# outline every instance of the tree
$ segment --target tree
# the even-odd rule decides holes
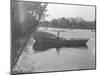
[[[59,23],[57,19],[53,19],[52,21],[51,19],[50,26],[53,27],[59,27]]]
[[[66,19],[63,17],[62,17],[59,22],[60,27],[65,27],[66,25]]]
[[[17,54],[20,49],[21,47],[22,49],[21,48],[21,52],[23,48],[27,42],[27,41],[32,33],[34,32],[37,26],[40,19],[45,17],[45,13],[46,11],[45,9],[47,5],[47,3],[37,2],[30,2],[20,1],[12,0],[11,3],[12,4],[11,9],[11,18],[12,26],[11,24],[12,30],[12,54],[13,54],[12,58],[12,62],[16,61],[14,59],[20,55],[18,54],[17,56]],[[22,38],[23,40],[23,41],[21,40]],[[18,61],[18,58],[17,59]]]

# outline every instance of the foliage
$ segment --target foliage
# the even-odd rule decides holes
[[[77,29],[95,29],[96,27],[95,23],[96,25],[96,21],[85,21],[84,19],[80,18],[67,18],[61,17],[63,18],[54,19],[49,22],[47,23],[49,24],[45,23],[45,20],[42,24],[41,22],[41,26],[47,26],[51,27],[64,28]]]
[[[40,19],[46,17],[45,14],[45,12],[48,10],[45,10],[45,9],[47,5],[47,3],[37,2],[30,2],[20,1],[12,0],[11,3],[12,7],[11,5],[11,24],[12,22],[11,26],[12,30],[11,34],[12,32],[11,38],[12,36],[12,52],[13,56],[12,61],[14,61],[15,57],[16,57],[18,52],[23,45],[27,39],[25,38],[30,34],[32,34],[34,27],[35,29]]]
[[[46,9],[44,13],[43,11],[46,4],[43,5],[43,3],[40,3],[36,2],[38,3],[30,2],[22,2],[12,1],[12,12],[11,10],[12,14],[12,34],[13,38],[19,38],[26,35],[31,32],[32,28],[34,28],[35,25],[41,16],[41,14],[43,14],[42,17],[43,19],[45,16]]]

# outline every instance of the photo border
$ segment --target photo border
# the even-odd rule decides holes
[[[76,4],[70,3],[63,3],[53,2],[39,1],[29,1],[31,0],[27,1],[21,0],[22,1],[18,0],[10,0],[10,73],[11,75],[15,74],[13,75],[20,74],[32,74],[43,73],[47,73],[60,72],[64,72],[75,71],[79,71],[92,70],[96,70],[96,64],[97,64],[96,60],[97,54],[96,56],[97,52],[96,54],[97,50],[96,52],[97,46],[96,42],[97,44],[97,6],[95,5],[79,4],[78,4],[74,3]],[[68,70],[54,71],[50,71],[40,72],[28,72],[20,73],[22,72],[17,73],[13,73],[12,70],[12,17],[11,19],[12,15],[11,13],[12,9],[12,2],[11,4],[12,1],[23,2],[32,2],[30,3],[35,2],[40,3],[41,2],[51,4],[55,4],[68,5],[82,6],[86,6],[95,7],[95,21],[96,19],[95,26],[95,68],[87,69],[82,69]],[[18,62],[17,60],[16,62]],[[19,54],[19,56],[20,56],[20,55]],[[18,59],[19,59],[19,58],[18,57]]]

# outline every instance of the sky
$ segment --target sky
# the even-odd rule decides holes
[[[95,7],[91,6],[83,6],[75,5],[71,5],[57,4],[48,4],[47,9],[49,10],[45,13],[50,15],[47,17],[46,16],[46,20],[50,21],[55,18],[65,17],[68,18],[72,17],[75,18],[80,17],[87,21],[93,21],[95,18]]]

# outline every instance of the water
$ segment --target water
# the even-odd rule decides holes
[[[26,51],[24,50],[19,59],[14,69],[12,70],[19,72],[37,72],[54,71],[68,70],[85,69],[91,69],[95,68],[95,32],[93,32],[89,30],[81,30],[77,29],[71,30],[67,29],[69,30],[63,30],[65,31],[60,33],[60,37],[65,38],[89,38],[89,40],[87,44],[88,46],[88,48],[62,48],[61,47],[60,52],[58,55],[55,48],[53,48],[41,53],[35,53],[33,49],[32,48],[33,43],[34,45],[34,41],[32,37],[30,39],[31,44],[27,45],[27,49]],[[54,33],[52,34],[58,34],[54,31],[50,31],[50,29],[46,32]],[[45,29],[44,31],[46,31]],[[43,29],[42,30],[43,32]]]

